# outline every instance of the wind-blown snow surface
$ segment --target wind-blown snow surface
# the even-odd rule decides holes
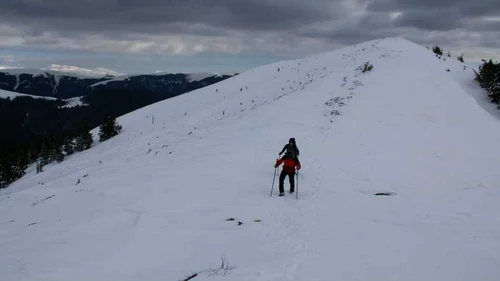
[[[472,280],[497,280],[500,275],[500,175],[499,171],[500,119],[484,109],[471,94],[479,89],[473,85],[471,70],[463,70],[460,62],[439,60],[428,50],[403,39],[386,39],[366,43],[318,56],[260,67],[219,83],[139,110],[118,119],[125,129],[121,134],[84,152],[72,156],[61,164],[46,167],[42,174],[31,173],[0,193],[0,271],[4,280],[180,280],[195,272],[201,273],[192,280]],[[299,178],[299,200],[289,195],[283,198],[269,196],[276,156],[289,137],[295,137],[301,150],[302,169]],[[233,270],[215,272],[223,254]],[[356,69],[368,60],[374,65],[373,71],[361,74]],[[373,196],[378,192],[394,192],[394,196]]]

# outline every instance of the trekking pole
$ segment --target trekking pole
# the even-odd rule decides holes
[[[278,167],[276,167],[274,173],[271,192],[270,195],[271,198],[272,196],[274,185],[276,174]]]
[[[297,201],[298,199],[299,185],[299,171],[297,171],[297,185],[296,196]]]

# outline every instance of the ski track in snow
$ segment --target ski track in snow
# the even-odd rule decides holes
[[[426,49],[404,40],[390,39],[372,41],[318,56],[263,66],[202,89],[152,105],[118,118],[124,129],[121,134],[88,150],[71,156],[61,164],[47,165],[43,173],[36,174],[31,166],[28,175],[0,193],[0,269],[5,280],[178,280],[199,271],[198,280],[494,280],[500,275],[500,221],[498,217],[500,192],[496,187],[500,177],[494,166],[500,158],[494,149],[500,142],[499,115],[480,99],[477,88],[467,82],[474,76],[458,62],[440,60]],[[299,201],[294,194],[279,198],[277,173],[273,196],[269,198],[275,157],[290,136],[297,138],[302,166],[298,183]],[[226,256],[233,269],[224,274],[209,275],[220,263],[220,255]],[[361,73],[357,69],[368,60],[374,67],[373,72]],[[373,196],[378,192],[394,192],[393,196]]]

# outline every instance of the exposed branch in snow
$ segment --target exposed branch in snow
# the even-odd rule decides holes
[[[195,273],[186,278],[181,280],[182,281],[188,281],[192,279],[197,276],[198,276],[198,273]]]
[[[215,276],[224,276],[228,274],[231,270],[235,269],[235,267],[229,265],[227,258],[223,254],[221,257],[221,264],[219,267],[215,268],[211,268],[198,272],[194,273],[188,277],[180,281],[187,281],[192,279],[198,276],[199,274],[204,273],[208,273],[208,277]]]
[[[212,269],[212,268],[205,271],[206,272],[210,272],[209,277],[216,275],[225,275],[230,271],[234,269],[236,267],[229,266],[228,260],[226,259],[225,255],[222,255],[221,258],[221,264],[218,268]]]

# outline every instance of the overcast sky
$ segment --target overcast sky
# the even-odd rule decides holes
[[[52,64],[74,65],[86,68],[102,67],[125,73],[140,73],[160,71],[179,72],[227,72],[240,71],[267,63],[330,51],[340,47],[382,37],[400,36],[423,45],[439,45],[456,56],[464,53],[467,61],[478,61],[482,58],[500,60],[500,0],[222,0],[0,0],[0,67],[46,67]]]

